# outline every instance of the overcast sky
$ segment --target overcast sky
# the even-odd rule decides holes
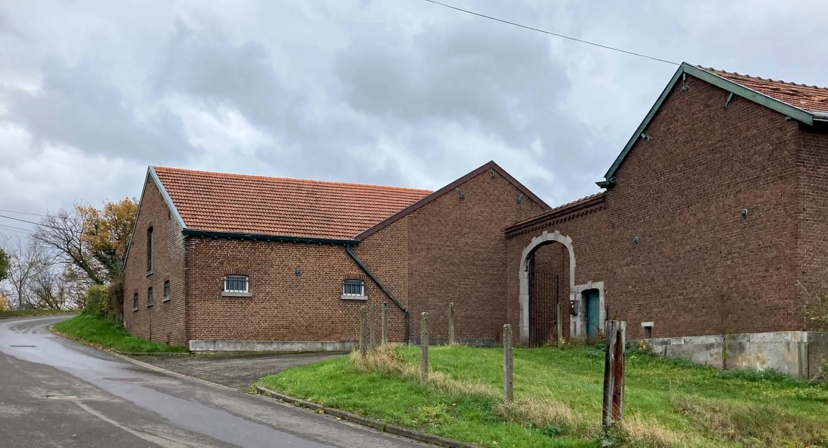
[[[24,1],[0,0],[0,209],[41,214],[81,201],[93,204],[139,195],[148,164],[231,172],[436,189],[490,160],[495,161],[553,206],[591,193],[677,67],[593,47],[464,14],[420,0],[240,1]],[[828,39],[823,39],[827,1],[706,0],[594,1],[521,1],[443,0],[451,4],[515,22],[666,59],[807,84],[828,85]],[[7,227],[32,227],[0,217],[0,237],[26,234]],[[0,211],[2,215],[35,220],[39,217]]]

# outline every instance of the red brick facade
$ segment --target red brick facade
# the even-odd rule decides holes
[[[615,175],[618,183],[605,193],[604,205],[580,216],[564,217],[510,233],[508,253],[509,307],[510,321],[517,326],[519,317],[518,293],[520,253],[542,230],[571,236],[576,261],[575,284],[603,281],[610,318],[627,320],[629,337],[645,337],[641,322],[654,322],[652,337],[665,337],[794,330],[802,329],[799,279],[812,283],[826,281],[814,271],[825,257],[826,212],[826,176],[828,165],[825,134],[802,131],[796,121],[748,100],[738,99],[724,108],[729,92],[689,76],[687,91],[678,83],[645,131],[651,140],[639,139]],[[747,219],[740,215],[747,208]]]
[[[828,132],[819,125],[807,126],[781,113],[692,76],[674,86],[647,125],[645,133],[613,169],[613,183],[604,193],[552,210],[493,163],[489,164],[344,242],[278,242],[236,237],[185,236],[152,177],[148,177],[126,269],[126,326],[134,335],[180,345],[192,340],[313,341],[354,342],[358,337],[359,307],[374,305],[376,336],[379,340],[381,303],[388,302],[391,341],[405,340],[405,314],[348,254],[346,246],[410,313],[410,337],[417,340],[421,312],[429,312],[431,337],[446,338],[448,303],[456,304],[455,337],[470,343],[492,343],[499,338],[504,322],[521,329],[521,284],[528,276],[522,265],[525,248],[544,232],[570,244],[574,252],[574,281],[570,281],[570,252],[563,244],[552,242],[534,251],[533,306],[548,319],[555,319],[553,290],[562,304],[562,335],[572,338],[570,328],[583,319],[585,307],[570,317],[570,296],[578,300],[585,289],[600,291],[605,318],[626,320],[629,338],[717,335],[806,329],[801,312],[810,295],[828,291]],[[224,275],[247,275],[251,297],[227,297],[222,294]],[[342,282],[349,279],[364,280],[367,301],[342,300]],[[154,227],[155,261],[152,275],[146,273],[147,227]],[[542,338],[554,339],[557,329],[554,322],[545,322]],[[168,280],[172,287],[172,300],[163,303],[163,283]],[[155,305],[148,309],[146,299],[148,287],[155,289]],[[138,293],[139,309],[132,311],[132,293]],[[653,322],[651,334],[642,328],[642,322]]]
[[[150,179],[145,186],[131,246],[125,267],[125,287],[124,314],[125,326],[130,333],[152,341],[180,345],[186,344],[187,339],[185,304],[185,242],[180,228],[154,182]],[[154,255],[152,274],[147,271],[147,230],[151,226],[153,230]],[[164,301],[164,285],[168,280],[170,284],[170,300]],[[148,308],[148,288],[153,288],[154,304]],[[138,299],[137,308],[133,311],[133,298],[137,294]]]
[[[393,342],[405,340],[405,314],[357,264],[346,252],[345,246],[320,243],[259,241],[235,238],[183,236],[152,177],[147,183],[127,265],[127,287],[139,291],[142,306],[133,312],[128,299],[126,324],[129,331],[144,338],[160,341],[181,344],[191,340],[304,341],[354,342],[358,339],[360,306],[374,306],[376,339],[380,338],[382,302],[388,303],[389,337]],[[410,313],[410,336],[418,336],[420,312],[427,311],[431,314],[431,332],[434,337],[447,337],[447,303],[455,302],[457,338],[495,340],[506,317],[504,303],[506,280],[502,273],[507,249],[503,228],[510,223],[536,215],[544,209],[497,169],[482,171],[455,186],[463,192],[463,200],[454,189],[432,196],[424,204],[359,241],[353,240],[352,252],[362,263]],[[228,297],[222,295],[224,275],[247,275],[250,297]],[[343,280],[364,280],[366,300],[342,300]],[[153,275],[146,276],[146,229],[153,224],[155,239],[155,267]],[[161,278],[175,278],[174,299],[160,307]],[[155,307],[145,308],[145,290],[152,283],[156,294]],[[153,320],[153,334],[149,332],[150,316]],[[168,309],[174,313],[161,315]]]

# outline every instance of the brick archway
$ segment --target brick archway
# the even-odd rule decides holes
[[[520,292],[519,296],[520,310],[520,318],[519,323],[521,344],[528,344],[529,340],[529,284],[528,261],[531,254],[539,247],[543,245],[557,242],[562,244],[567,248],[569,255],[570,279],[570,300],[574,300],[575,282],[575,257],[571,237],[563,235],[558,231],[551,233],[544,231],[541,235],[533,238],[529,244],[522,250],[519,275],[520,281]]]

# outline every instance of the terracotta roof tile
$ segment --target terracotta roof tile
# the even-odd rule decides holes
[[[828,88],[787,82],[779,80],[767,79],[718,70],[712,68],[698,67],[704,70],[755,91],[798,108],[808,111],[828,112]]]
[[[186,226],[190,229],[207,231],[340,239],[349,239],[431,193],[427,190],[345,183],[208,172],[162,167],[153,167],[159,179],[170,196]]]

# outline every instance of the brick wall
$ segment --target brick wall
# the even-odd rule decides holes
[[[379,320],[381,303],[387,300],[380,289],[370,281],[346,253],[344,247],[313,244],[201,238],[190,238],[187,243],[188,251],[187,271],[190,337],[194,340],[353,341],[357,341],[359,332],[359,310],[361,306],[374,304],[376,310],[377,320],[376,331],[379,336]],[[251,298],[222,297],[223,277],[232,274],[248,275]],[[342,282],[346,279],[359,279],[364,281],[368,301],[342,300]],[[403,340],[403,315],[393,304],[389,304],[389,326],[394,340]]]
[[[145,185],[132,243],[125,268],[124,313],[125,326],[129,332],[143,338],[158,342],[180,345],[186,344],[185,315],[184,246],[181,230],[166,204],[154,181],[149,180]],[[154,255],[152,275],[147,274],[147,231],[149,227],[153,227]],[[149,287],[153,287],[154,303],[152,307],[147,307],[147,296]],[[164,301],[164,284],[166,280],[170,282],[170,301]],[[133,295],[138,294],[138,310],[133,311]]]
[[[409,257],[408,262],[409,303],[412,315],[411,336],[419,336],[420,313],[426,310],[429,314],[430,335],[445,338],[448,334],[448,303],[455,302],[455,334],[457,338],[498,338],[506,321],[504,302],[506,295],[506,279],[503,274],[506,261],[506,245],[503,228],[511,223],[540,213],[543,209],[524,195],[518,204],[515,198],[522,193],[512,184],[495,171],[494,178],[488,170],[459,185],[464,200],[453,190],[434,200],[407,216]]]
[[[797,165],[798,125],[775,112],[744,99],[737,99],[724,109],[727,92],[689,76],[690,89],[683,93],[678,85],[646,130],[652,141],[639,140],[617,172],[617,185],[608,191],[603,209],[577,218],[535,228],[510,238],[508,252],[509,312],[513,325],[517,325],[520,252],[541,231],[558,231],[572,238],[576,261],[576,284],[603,280],[610,316],[628,321],[629,338],[642,337],[641,321],[654,321],[653,336],[660,337],[789,330],[798,328],[796,307],[797,187]],[[744,221],[739,213],[746,207],[750,213]],[[636,235],[641,241],[637,246],[632,243]]]
[[[799,185],[799,202],[798,263],[800,269],[798,273],[800,302],[796,306],[801,316],[804,304],[818,302],[820,296],[828,295],[828,134],[824,128],[820,130],[807,129],[804,125],[800,132],[800,144],[797,161],[800,170]],[[803,327],[807,327],[813,323],[801,320]]]

